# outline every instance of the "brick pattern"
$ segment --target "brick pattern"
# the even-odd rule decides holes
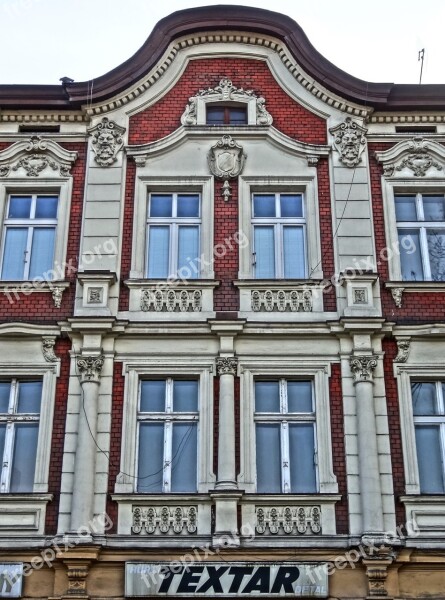
[[[394,492],[395,497],[396,519],[396,525],[401,526],[406,521],[404,508],[398,498],[405,493],[405,478],[402,447],[402,435],[400,425],[400,416],[397,384],[393,372],[393,363],[394,359],[397,354],[397,346],[395,340],[389,339],[385,339],[382,343],[382,347],[384,354],[384,368],[389,430]]]
[[[62,473],[62,466],[66,420],[69,376],[71,342],[67,339],[57,339],[55,347],[55,353],[61,360],[61,365],[60,376],[57,381],[51,444],[51,456],[50,460],[48,492],[53,494],[53,499],[48,505],[46,513],[45,533],[48,535],[55,535],[57,531],[61,479]]]
[[[40,324],[53,323],[72,315],[74,307],[75,281],[78,263],[83,202],[87,144],[81,143],[64,143],[63,147],[68,150],[78,152],[78,158],[71,171],[73,178],[73,189],[71,203],[70,219],[66,258],[67,264],[72,265],[75,269],[66,272],[66,279],[70,281],[70,288],[64,291],[60,310],[55,308],[51,293],[45,292],[38,292],[14,294],[7,295],[3,293],[0,294],[0,323],[14,321],[18,322],[23,321]],[[40,182],[36,181],[36,189]]]
[[[221,282],[214,292],[214,311],[221,312],[239,311],[239,292],[232,282],[238,278],[239,266],[239,248],[235,241],[239,226],[238,221],[238,181],[231,181],[232,196],[226,203],[222,196],[222,185],[221,181],[215,181],[214,196],[215,200],[214,211],[214,263],[215,279]]]
[[[120,471],[121,446],[122,438],[122,429],[125,379],[122,373],[122,363],[115,361],[113,371],[113,399],[111,421],[109,465],[108,494],[107,503],[106,507],[107,513],[113,524],[108,533],[112,534],[117,532],[118,508],[117,503],[111,500],[110,495],[114,493],[114,489],[117,477]]]
[[[173,88],[152,106],[131,117],[129,129],[129,144],[147,143],[168,135],[180,126],[180,118],[188,102],[189,97],[193,96],[201,89],[214,88],[223,77],[231,78],[234,86],[253,90],[259,96],[265,97],[267,109],[273,117],[275,127],[291,137],[307,143],[325,144],[327,139],[326,124],[322,118],[312,113],[289,97],[277,83],[265,62],[257,60],[225,57],[194,60],[189,63],[180,79]]]
[[[379,268],[383,316],[389,320],[398,324],[410,324],[430,322],[443,322],[444,318],[445,292],[426,292],[404,293],[401,308],[397,308],[389,290],[385,289],[383,283],[389,280],[388,262],[384,260],[387,244],[385,232],[383,202],[381,180],[383,169],[375,157],[375,152],[389,149],[393,144],[383,143],[374,143],[369,146],[371,185],[373,204],[373,215],[376,245],[376,254],[380,263]]]
[[[331,376],[329,382],[331,426],[333,461],[334,472],[337,478],[340,493],[343,497],[336,505],[336,530],[338,534],[347,534],[349,530],[348,507],[346,475],[346,456],[344,438],[344,426],[343,399],[341,377],[341,364],[331,364]]]
[[[120,293],[119,302],[119,310],[126,311],[129,309],[129,290],[122,282],[129,277],[131,266],[131,258],[133,238],[134,197],[135,189],[136,166],[134,162],[128,161],[127,165],[125,185],[125,202],[123,223],[122,242],[121,273]]]
[[[319,213],[322,260],[322,266],[324,278],[330,280],[335,273],[334,252],[332,240],[333,239],[332,222],[332,210],[328,158],[320,158],[317,168]],[[324,292],[324,311],[337,311],[336,295],[334,286],[328,286]]]

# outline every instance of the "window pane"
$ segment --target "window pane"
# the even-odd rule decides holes
[[[30,218],[30,214],[32,198],[29,196],[20,197],[22,196],[11,196],[9,204],[8,218],[26,219]]]
[[[229,125],[242,125],[247,124],[247,109],[244,107],[229,107]]]
[[[199,217],[199,195],[178,195],[177,204],[177,217]]]
[[[257,493],[281,493],[281,461],[280,438],[280,424],[258,424],[256,426],[256,455],[257,477]]]
[[[194,412],[198,411],[198,381],[174,381],[173,388],[173,412]]]
[[[6,424],[2,424],[1,426],[0,424],[0,460],[3,462],[4,447],[6,431]]]
[[[440,441],[440,430],[438,426],[416,426],[415,431],[421,493],[442,493],[445,491],[444,486],[443,476],[442,453]]]
[[[395,205],[396,217],[397,221],[417,221],[416,202],[416,196],[397,196],[395,199]]]
[[[306,424],[289,424],[290,476],[292,493],[307,493],[316,492],[316,473],[314,461],[314,428],[313,424],[304,423]]]
[[[148,381],[144,380],[140,384],[140,412],[165,412],[166,386],[166,382],[163,380]]]
[[[275,195],[259,195],[255,194],[253,197],[253,216],[261,218],[272,217],[276,217]]]
[[[137,487],[138,492],[154,493],[162,491],[163,471],[164,433],[164,423],[140,423],[139,428],[138,476]]]
[[[424,196],[423,199],[424,217],[425,221],[445,221],[445,200],[444,196]]]
[[[39,414],[40,412],[42,388],[42,381],[36,381],[32,382],[19,382],[19,391],[17,409],[17,413],[34,413]]]
[[[197,488],[197,423],[174,423],[173,428],[172,455],[172,469],[171,492],[195,492]]]
[[[220,125],[224,124],[224,107],[207,107],[206,115],[206,123],[210,125]]]
[[[283,228],[283,244],[284,266],[284,278],[305,278],[304,240],[302,227],[286,227]]]
[[[183,279],[192,279],[197,278],[199,270],[199,264],[196,259],[198,258],[199,250],[199,226],[180,226],[178,234],[179,238],[178,243],[178,276]]]
[[[428,249],[430,260],[431,275],[433,281],[445,281],[445,229],[427,229],[427,237]]]
[[[309,381],[289,381],[287,384],[288,412],[297,413],[313,413],[312,390],[312,383]]]
[[[35,219],[57,219],[58,197],[56,196],[39,196],[36,200],[36,204]]]
[[[279,381],[273,382],[257,381],[255,384],[255,411],[258,412],[280,412],[280,410]]]
[[[27,424],[25,425],[15,425],[15,430],[13,456],[13,462],[11,475],[10,488],[10,493],[25,492],[29,492],[33,490],[38,434],[39,424]]]
[[[7,413],[8,411],[11,386],[12,385],[8,382],[0,382],[0,413]]]
[[[436,387],[435,383],[426,383],[416,382],[411,385],[413,408],[413,413],[415,416],[428,415],[433,415],[437,414],[436,391]]]
[[[167,278],[169,274],[169,249],[170,231],[168,226],[150,226],[149,231],[148,269],[148,277],[153,278]]]
[[[150,198],[150,217],[172,217],[172,195],[158,195],[152,194]]]
[[[421,256],[420,238],[418,230],[398,229],[398,236],[400,252],[402,279],[406,281],[412,280],[416,281],[420,281],[424,280],[424,275]]]
[[[275,258],[274,235],[274,227],[254,227],[254,240],[256,261],[255,272],[256,278],[275,278]]]
[[[280,195],[281,217],[303,217],[302,200],[302,195],[297,195],[283,194]]]
[[[3,259],[2,274],[2,280],[22,280],[24,276],[25,256],[28,234],[28,228],[16,228],[8,227],[6,230],[6,234]]]
[[[29,279],[39,276],[44,275],[46,279],[52,279],[50,271],[51,271],[53,266],[54,248],[55,234],[55,228],[34,228],[32,243],[31,257],[29,275]]]

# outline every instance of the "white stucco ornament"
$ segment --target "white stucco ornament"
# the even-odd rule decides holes
[[[102,167],[109,167],[117,161],[117,154],[122,148],[124,143],[122,137],[125,132],[125,128],[119,126],[114,121],[110,121],[107,117],[104,117],[101,122],[88,130],[92,138],[92,147],[95,157],[95,162]]]
[[[339,159],[341,163],[348,167],[352,168],[358,165],[361,161],[361,157],[366,145],[365,135],[368,129],[362,127],[353,121],[351,117],[347,117],[344,122],[329,130],[334,137],[334,147],[340,155]]]
[[[208,160],[210,171],[216,178],[224,180],[222,195],[227,202],[231,194],[230,189],[229,179],[238,177],[241,173],[243,169],[245,160],[247,157],[242,147],[229,135],[224,135],[210,150],[208,154]]]

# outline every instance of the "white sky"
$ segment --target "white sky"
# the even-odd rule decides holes
[[[404,83],[418,83],[420,71],[417,52],[425,46],[425,60],[422,83],[445,83],[445,35],[443,31],[445,20],[445,0],[321,0],[247,0],[215,2],[210,1],[172,0],[165,2],[150,0],[0,0],[0,83],[35,83],[58,84],[61,76],[68,76],[77,81],[84,81],[101,75],[122,63],[140,47],[160,19],[177,10],[197,6],[220,4],[240,4],[270,9],[289,15],[302,27],[314,47],[338,67],[359,78],[370,81]]]

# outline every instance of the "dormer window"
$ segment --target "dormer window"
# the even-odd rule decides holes
[[[206,125],[221,125],[242,126],[248,124],[247,105],[243,106],[227,106],[219,104],[219,105],[206,107]]]

